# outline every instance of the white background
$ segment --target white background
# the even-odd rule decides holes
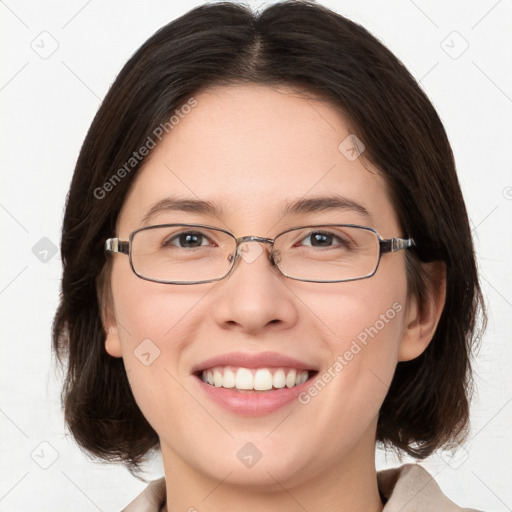
[[[2,237],[0,288],[2,332],[0,385],[1,395],[0,420],[1,464],[0,511],[113,511],[121,509],[146,486],[123,469],[88,461],[65,432],[59,400],[59,377],[50,352],[50,327],[58,301],[61,267],[59,253],[47,255],[48,262],[40,261],[39,244],[59,244],[64,202],[79,149],[95,113],[110,84],[128,58],[154,31],[201,2],[73,0],[68,2],[6,0],[0,2],[2,62],[0,74],[0,102],[2,107],[0,217]],[[435,456],[421,463],[434,475],[444,492],[460,505],[494,511],[512,510],[510,463],[512,435],[511,337],[512,327],[512,175],[510,162],[512,103],[512,0],[451,1],[403,0],[385,1],[330,0],[322,3],[368,28],[404,62],[431,98],[447,130],[455,155],[460,179],[473,229],[485,296],[489,306],[489,326],[475,363],[477,392],[472,409],[472,438],[455,458]],[[396,459],[377,454],[378,468],[396,465]],[[48,57],[52,45],[59,48]]]

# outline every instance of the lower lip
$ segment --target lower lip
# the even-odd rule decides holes
[[[201,378],[196,376],[200,388],[215,402],[231,412],[246,416],[259,416],[271,413],[277,410],[295,400],[299,403],[297,398],[299,394],[307,389],[312,383],[314,376],[301,384],[290,388],[273,389],[268,391],[240,392],[233,389],[213,386],[203,382]]]

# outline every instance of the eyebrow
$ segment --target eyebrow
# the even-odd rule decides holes
[[[171,197],[167,197],[153,204],[146,214],[145,214],[142,219],[143,225],[147,223],[156,215],[163,212],[174,211],[178,211],[199,214],[209,215],[214,217],[221,218],[223,213],[222,208],[211,202],[207,201],[185,198]]]
[[[293,215],[297,215],[311,213],[316,213],[337,210],[352,211],[372,219],[372,216],[365,206],[351,199],[335,194],[330,195],[304,198],[300,198],[292,201],[287,201],[281,213],[282,217]],[[223,215],[223,211],[222,207],[210,201],[201,200],[189,198],[167,197],[153,204],[146,214],[142,217],[142,221],[145,225],[156,215],[163,212],[176,211],[207,215],[221,219]]]
[[[299,199],[287,204],[283,210],[282,215],[284,216],[289,215],[322,212],[334,210],[339,210],[352,211],[371,218],[371,215],[365,206],[351,199],[335,194],[331,194],[327,196],[323,196],[304,198]]]

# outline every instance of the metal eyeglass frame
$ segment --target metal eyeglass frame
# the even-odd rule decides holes
[[[162,224],[140,228],[130,233],[128,242],[115,238],[108,238],[105,242],[104,248],[106,252],[115,253],[122,253],[128,255],[131,268],[135,275],[144,280],[165,284],[175,284],[182,285],[207,283],[223,280],[231,274],[240,256],[239,249],[241,244],[253,241],[270,244],[269,259],[274,267],[276,267],[283,276],[291,279],[305,282],[328,283],[346,282],[370,278],[375,274],[379,266],[382,254],[396,252],[416,245],[412,238],[394,237],[386,240],[374,229],[370,227],[352,224],[325,224],[298,226],[281,232],[272,239],[258,236],[248,236],[236,237],[230,232],[218,227],[198,224],[176,223],[174,224]],[[138,273],[133,266],[131,250],[134,236],[140,231],[158,228],[180,226],[211,229],[222,232],[232,237],[236,241],[235,255],[232,259],[231,266],[225,275],[219,278],[197,281],[172,281],[149,278]],[[320,281],[291,277],[283,273],[274,258],[273,244],[277,238],[286,233],[299,229],[328,227],[329,226],[358,228],[369,231],[375,234],[379,243],[379,252],[377,262],[372,273],[361,277],[331,281]]]

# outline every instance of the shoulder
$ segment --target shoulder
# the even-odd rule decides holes
[[[432,476],[421,466],[417,464],[406,464],[399,467],[379,471],[377,475],[379,490],[386,501],[383,512],[425,512],[433,510],[441,512],[480,512],[474,509],[459,507],[444,494]]]

